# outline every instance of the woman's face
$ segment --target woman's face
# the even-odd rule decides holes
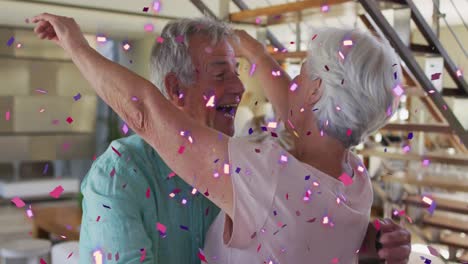
[[[312,112],[314,106],[320,98],[322,93],[322,90],[320,86],[321,82],[320,78],[311,76],[308,72],[307,62],[302,64],[301,70],[299,75],[293,79],[290,87],[288,101],[289,99],[289,120],[296,126],[300,126],[304,124],[304,118],[310,119],[310,115],[304,114],[307,112]]]

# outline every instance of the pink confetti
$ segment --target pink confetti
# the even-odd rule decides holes
[[[160,0],[157,0],[153,2],[152,7],[153,11],[157,13],[160,12],[161,8],[161,4]]]
[[[399,97],[400,96],[404,93],[404,92],[403,88],[399,85],[397,85],[397,86],[393,88],[393,91],[395,95]]]
[[[262,20],[260,17],[256,17],[255,22],[257,25],[260,24],[261,24]]]
[[[352,46],[353,45],[353,41],[351,40],[344,40],[343,43],[344,46]]]
[[[198,253],[198,255],[197,253],[199,259],[203,262],[208,263],[206,258],[202,251],[200,249]]]
[[[281,71],[279,70],[275,71],[272,71],[272,75],[276,77],[281,76]]]
[[[42,89],[36,89],[35,91],[39,93],[46,94],[47,94],[47,91]]]
[[[121,157],[121,153],[116,149],[112,146],[111,145],[112,150],[120,157]]]
[[[5,113],[5,117],[6,121],[9,121],[10,119],[10,111],[9,110]]]
[[[316,34],[315,33],[311,40],[315,40],[318,35]]]
[[[112,178],[115,174],[116,173],[115,168],[113,168],[110,173],[110,175]]]
[[[73,252],[71,252],[67,257],[68,260],[73,254]]]
[[[151,191],[149,187],[148,187],[146,191],[146,198],[149,199],[150,197],[150,195]]]
[[[351,136],[352,132],[352,130],[351,129],[347,129],[347,132],[346,133],[348,137]]]
[[[377,219],[375,219],[374,222],[374,226],[377,231],[379,231],[381,228],[381,224],[379,220]]]
[[[62,186],[60,185],[58,186],[54,189],[54,190],[50,192],[50,196],[56,199],[58,199],[60,197],[64,190]]]
[[[459,77],[463,76],[462,72],[459,68],[456,72],[457,77]]]
[[[185,146],[180,146],[179,150],[178,151],[179,154],[183,154],[185,149]]]
[[[96,222],[100,222],[99,221],[101,217],[99,215],[96,220]]]
[[[407,145],[403,147],[403,151],[404,153],[408,153],[411,149],[412,148],[408,145]]]
[[[423,162],[422,161],[424,167],[426,167],[430,165],[430,160],[428,159],[424,159]]]
[[[144,31],[147,32],[153,32],[154,30],[154,25],[150,23],[146,24],[144,26]]]
[[[436,80],[440,79],[441,73],[436,73],[431,75],[431,80],[434,81],[432,80]]]
[[[118,261],[120,257],[119,258],[119,254],[118,251],[115,255],[115,260]]]
[[[72,117],[68,117],[66,120],[70,125],[74,120],[73,121]]]
[[[31,206],[31,204],[27,210],[26,209],[26,214],[28,218],[30,218],[34,217],[33,210],[32,212]]]
[[[249,72],[249,76],[253,76],[254,73],[256,69],[256,64],[254,64],[256,63],[252,64]]]
[[[104,36],[100,35],[102,36],[97,36],[96,39],[97,42],[101,44],[103,44],[107,42],[107,38],[108,37]]]
[[[40,260],[40,264],[47,264],[47,263],[42,257]]]
[[[158,38],[157,36],[157,42],[159,43],[163,43],[164,41],[164,37],[163,39],[160,35]]]
[[[18,197],[15,197],[10,201],[14,203],[17,208],[21,208],[25,206],[25,204],[23,200]]]
[[[141,254],[140,258],[140,262],[143,262],[145,260],[146,256],[146,249],[144,248],[140,250]]]
[[[340,182],[341,180],[345,186],[348,186],[352,184],[353,182],[352,178],[347,174],[346,173],[342,173],[342,174],[339,178]]]
[[[166,233],[167,229],[165,225],[158,222],[157,221],[156,227],[158,231],[162,233]]]
[[[331,262],[335,264],[339,262],[339,259],[337,258],[333,258],[332,260],[333,261]]]
[[[440,254],[439,253],[436,249],[428,245],[429,246],[427,246],[430,253],[430,254],[434,256],[439,257]]]
[[[329,11],[329,6],[327,5],[322,5],[321,8],[321,12],[326,13]]]
[[[94,264],[102,264],[103,262],[103,255],[101,251],[99,250],[97,250],[93,252]]]
[[[124,134],[125,136],[127,134],[129,130],[127,125],[125,123],[122,127],[122,131]]]
[[[290,91],[294,92],[298,87],[299,86],[295,83],[292,83],[290,87]]]

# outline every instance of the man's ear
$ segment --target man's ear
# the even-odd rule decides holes
[[[178,78],[175,73],[171,72],[165,76],[164,82],[165,86],[165,91],[168,96],[169,100],[174,104],[179,107],[183,107],[184,105],[183,88]]]
[[[321,98],[323,94],[323,84],[321,79],[319,78],[315,80],[313,80],[313,83],[312,88],[307,91],[307,104],[311,105],[315,105]]]

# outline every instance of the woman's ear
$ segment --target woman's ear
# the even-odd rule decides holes
[[[164,80],[165,86],[165,91],[168,96],[168,99],[174,104],[178,107],[183,107],[184,105],[184,99],[183,90],[178,78],[173,72],[171,72],[166,75]]]
[[[307,104],[311,105],[315,105],[321,98],[323,94],[323,88],[322,81],[319,77],[318,79],[311,81],[313,82],[312,89],[308,90],[307,93]]]

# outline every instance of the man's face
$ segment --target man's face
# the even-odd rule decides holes
[[[194,84],[189,87],[184,87],[182,102],[179,101],[179,107],[186,113],[196,120],[230,136],[234,135],[234,120],[238,105],[244,92],[244,88],[238,76],[237,70],[238,64],[235,58],[233,49],[229,43],[225,40],[221,41],[214,46],[211,45],[211,41],[207,39],[204,34],[195,35],[190,38],[189,53],[196,70],[194,80]]]

